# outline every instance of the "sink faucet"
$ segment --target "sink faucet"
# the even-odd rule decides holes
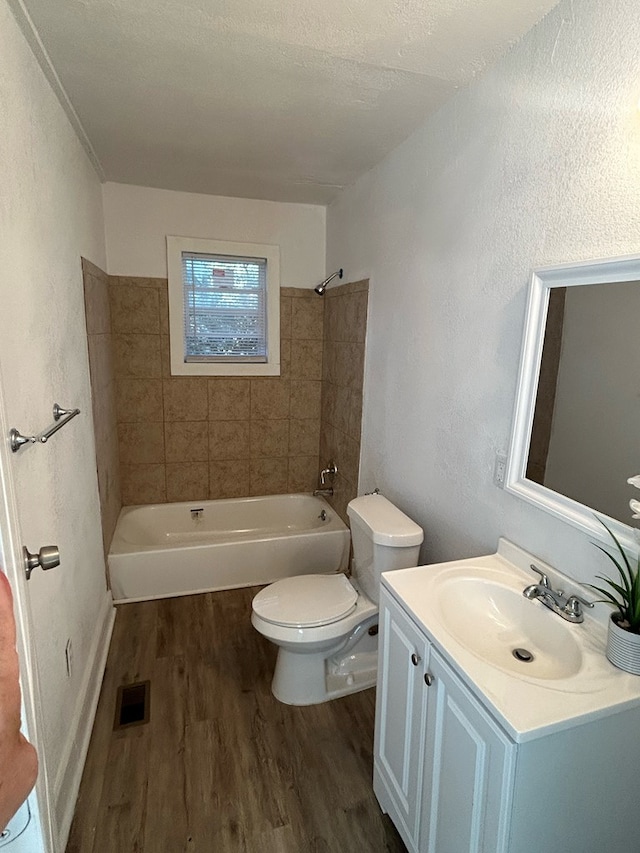
[[[594,604],[574,594],[568,596],[562,591],[553,589],[546,574],[531,563],[530,568],[540,576],[540,582],[526,587],[523,591],[524,597],[530,600],[538,600],[544,605],[565,620],[574,623],[580,623],[584,621],[583,606],[593,608]]]

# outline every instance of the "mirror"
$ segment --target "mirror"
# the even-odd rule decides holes
[[[640,347],[637,342],[640,319],[640,255],[615,259],[592,261],[536,270],[532,275],[525,325],[520,373],[517,391],[512,438],[504,488],[605,541],[607,535],[595,516],[603,517],[627,546],[633,546],[629,500],[638,493],[625,481],[640,470]]]

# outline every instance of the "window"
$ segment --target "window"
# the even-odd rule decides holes
[[[279,337],[279,248],[274,246],[167,237],[169,290],[171,373],[175,375],[280,375]]]

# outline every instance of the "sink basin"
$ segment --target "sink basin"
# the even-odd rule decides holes
[[[511,737],[520,742],[574,725],[576,719],[590,720],[640,705],[640,678],[618,671],[605,657],[608,610],[601,608],[585,613],[584,623],[570,624],[538,601],[525,599],[523,589],[537,580],[529,569],[533,562],[548,575],[554,588],[589,597],[588,591],[575,581],[502,537],[494,554],[383,573],[383,586],[419,625],[434,653],[439,653],[489,709]],[[530,662],[513,656],[515,649],[525,650],[521,657],[531,656]]]
[[[575,636],[575,626],[563,620],[540,603],[524,598],[521,590],[488,578],[470,574],[456,572],[447,577],[446,572],[434,586],[434,602],[443,625],[451,636],[475,655],[503,670],[528,678],[553,680],[570,678],[580,671],[583,661],[582,649]]]

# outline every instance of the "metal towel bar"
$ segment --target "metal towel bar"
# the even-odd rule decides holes
[[[36,435],[28,436],[23,436],[17,429],[13,428],[9,432],[10,445],[12,452],[16,452],[24,445],[30,443],[46,443],[48,439],[77,415],[81,413],[79,408],[71,409],[64,409],[54,402],[53,409],[53,413],[54,423],[45,430]]]

